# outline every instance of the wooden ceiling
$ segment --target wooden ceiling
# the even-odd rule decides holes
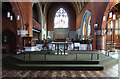
[[[114,12],[120,12],[120,3],[119,3],[113,7],[112,10]]]

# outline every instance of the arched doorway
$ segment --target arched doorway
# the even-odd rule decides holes
[[[7,31],[6,29],[3,33],[2,31],[2,45],[6,48],[6,52],[9,53],[15,53],[16,49],[16,35],[14,33],[7,29]],[[3,53],[4,53],[4,52],[3,51]]]

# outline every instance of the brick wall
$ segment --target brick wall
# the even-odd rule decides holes
[[[8,53],[9,52],[9,53],[13,53],[16,50],[16,46],[17,46],[17,38],[16,38],[17,37],[17,25],[15,20],[12,20],[12,21],[9,18],[7,18],[7,16],[6,16],[8,14],[5,12],[2,13],[2,34],[5,34],[6,33],[8,35],[7,37],[9,42],[10,42],[6,44],[2,44],[3,47],[6,47],[6,51]],[[12,36],[8,36],[12,34]],[[9,35],[7,33],[9,33]],[[5,53],[4,51],[3,53]],[[12,33],[10,34],[10,33]],[[13,16],[14,17],[14,16]]]
[[[81,21],[84,13],[86,9],[87,10],[90,10],[91,14],[91,28],[93,39],[93,50],[97,49],[96,48],[96,41],[95,30],[93,26],[96,22],[99,26],[98,28],[99,30],[102,26],[102,21],[104,14],[105,8],[106,10],[107,3],[105,2],[91,2],[93,3],[88,2],[83,9],[79,14],[76,19],[76,29],[78,29],[82,26],[79,25],[81,25]]]
[[[20,19],[19,24],[17,20],[17,26],[20,27],[21,25],[21,28],[25,30],[25,25],[23,24],[26,24],[28,22],[29,25],[27,31],[28,29],[29,36],[32,37],[32,30],[31,32],[32,28],[32,3],[30,2],[11,2],[11,5],[14,10],[17,10],[13,12],[15,13],[15,15],[16,17],[18,13],[20,15]],[[20,23],[21,23],[21,24],[20,25]]]
[[[12,21],[8,18],[7,17],[7,13],[3,12],[5,13],[2,13],[2,32],[6,30],[7,29],[14,33],[16,36],[17,32],[17,30],[16,32],[17,28],[16,20],[12,20]],[[14,17],[14,16],[13,15],[13,17]]]

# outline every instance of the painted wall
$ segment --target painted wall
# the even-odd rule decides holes
[[[59,3],[53,2],[48,10],[47,20],[48,24],[47,22],[47,27],[48,31],[52,31],[54,28],[54,17],[57,10],[62,7],[65,9],[68,14],[69,18],[69,30],[71,31],[75,31],[76,30],[76,26],[75,21],[76,23],[75,19],[76,21],[74,10],[70,4],[71,3],[65,2],[67,3],[61,2],[62,3],[57,2]]]

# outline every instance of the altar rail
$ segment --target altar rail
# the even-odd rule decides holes
[[[36,44],[36,46],[32,47],[25,47],[25,51],[37,51],[46,50],[48,49],[44,49],[42,48],[43,44]],[[79,50],[92,50],[92,44],[76,44],[76,46],[79,46]],[[49,48],[49,50],[55,50],[56,49],[55,44],[51,45],[53,44],[48,44]],[[73,47],[74,47],[73,44],[68,44],[68,46],[67,50],[74,50]],[[75,50],[76,50],[76,49],[75,48]]]
[[[72,53],[67,54],[68,57],[70,54],[76,54],[76,61],[78,58],[78,54],[90,54],[91,55],[90,59],[93,60],[93,57],[95,53],[97,55],[96,59],[99,60],[99,54],[104,53],[104,52],[95,51],[91,51],[87,52],[86,51],[82,52]],[[44,56],[45,61],[47,59],[47,55],[50,55],[59,56],[54,53],[49,53],[51,52],[47,53],[37,52],[38,53],[34,52],[28,51],[30,52],[23,52],[20,54],[24,54],[24,58],[23,56],[24,60],[26,59],[26,54],[30,54],[28,56],[30,62],[31,56],[31,54],[43,54]],[[65,55],[64,55],[62,56],[67,56]]]

